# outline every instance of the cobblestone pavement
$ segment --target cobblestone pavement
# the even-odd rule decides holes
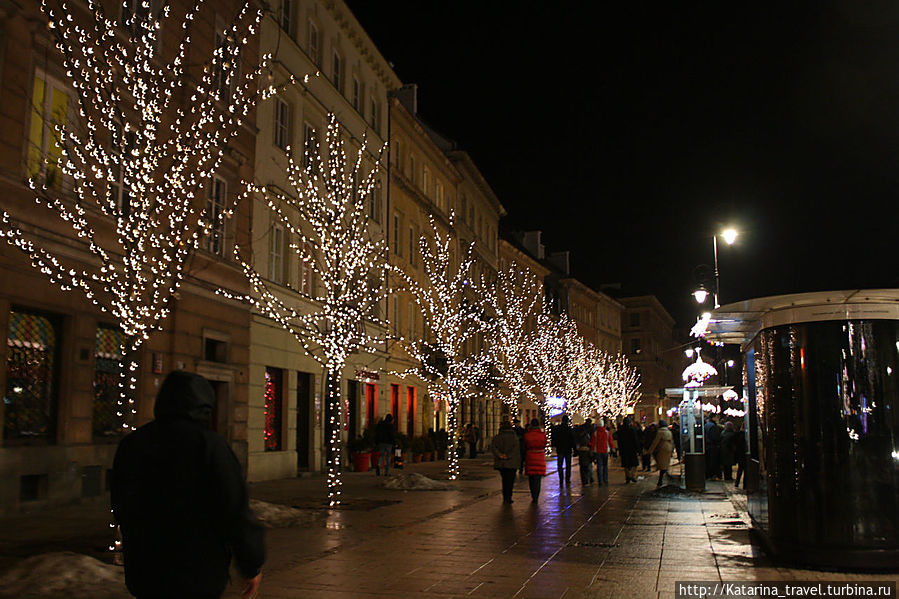
[[[452,491],[396,491],[382,488],[385,478],[369,473],[344,473],[344,504],[340,510],[326,510],[324,478],[312,477],[252,484],[251,495],[256,499],[313,511],[318,517],[304,526],[267,530],[267,558],[260,598],[339,598],[483,597],[538,598],[673,597],[675,580],[899,580],[896,575],[866,575],[777,568],[750,542],[747,521],[737,494],[732,502],[722,483],[712,483],[702,498],[655,494],[655,473],[635,485],[624,485],[622,469],[611,468],[611,486],[581,486],[575,464],[571,486],[561,486],[555,471],[546,476],[540,502],[532,505],[524,477],[517,482],[513,505],[502,504],[499,478],[488,459],[462,460],[463,477]],[[44,519],[24,516],[0,518],[0,553],[6,562],[42,551],[63,549],[92,553],[103,540],[95,528],[106,522],[106,511],[99,505],[58,510]],[[444,475],[445,462],[410,464],[406,470],[438,478]],[[225,598],[239,597],[236,589],[229,589]]]

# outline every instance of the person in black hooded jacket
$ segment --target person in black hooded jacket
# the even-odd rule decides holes
[[[209,382],[200,375],[175,370],[167,376],[157,396],[154,411],[155,419],[122,439],[115,455],[110,489],[113,513],[122,533],[126,585],[130,593],[140,599],[184,598],[219,598],[229,581],[229,566],[233,556],[237,570],[244,579],[243,596],[255,597],[261,578],[261,568],[265,558],[263,529],[250,510],[248,493],[239,462],[224,438],[207,428],[214,403],[214,392]]]

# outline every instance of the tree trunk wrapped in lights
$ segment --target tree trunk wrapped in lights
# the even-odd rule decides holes
[[[544,311],[542,288],[537,276],[513,262],[508,268],[499,272],[495,281],[481,281],[483,310],[491,317],[488,329],[488,356],[498,371],[502,384],[498,390],[502,401],[511,407],[513,416],[518,417],[521,398],[530,398],[537,402],[534,381],[528,369],[528,357],[533,348],[532,334],[535,328],[538,316]]]
[[[431,216],[431,234],[420,236],[419,245],[425,274],[423,282],[416,281],[400,269],[393,269],[394,275],[400,279],[400,288],[409,292],[422,316],[429,339],[415,339],[398,336],[397,341],[415,362],[416,366],[397,374],[402,377],[415,376],[428,382],[429,395],[447,401],[449,456],[448,476],[453,481],[459,476],[457,442],[457,411],[463,399],[473,396],[476,382],[484,377],[484,364],[482,359],[466,354],[466,343],[484,328],[479,306],[473,294],[477,293],[470,278],[473,246],[469,246],[458,264],[454,264],[452,246],[454,239],[450,232],[442,233]],[[454,224],[451,216],[450,227]]]
[[[299,298],[295,292],[288,292],[272,287],[236,247],[235,252],[251,287],[251,294],[237,297],[225,290],[218,290],[223,295],[249,301],[260,313],[276,322],[297,340],[305,353],[317,361],[324,369],[327,394],[326,423],[329,505],[335,506],[341,503],[342,446],[340,436],[341,410],[340,378],[348,358],[358,352],[383,350],[383,331],[387,326],[373,315],[385,296],[383,281],[385,242],[370,231],[366,207],[377,182],[381,155],[370,157],[364,142],[352,160],[348,160],[337,119],[331,114],[327,134],[328,155],[323,158],[317,145],[307,146],[302,165],[289,156],[287,172],[290,192],[259,184],[248,184],[238,201],[250,201],[254,195],[262,199],[291,237],[290,249],[315,274],[321,285],[312,289],[308,300]]]

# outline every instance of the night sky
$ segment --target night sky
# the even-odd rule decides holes
[[[384,2],[349,0],[350,7],[404,83],[418,83],[420,118],[468,150],[510,214],[503,223],[511,229],[541,229],[549,251],[571,250],[573,274],[591,286],[620,282],[626,294],[655,293],[681,324],[691,324],[697,311],[691,297],[697,265],[712,263],[712,234],[730,224],[742,233],[734,247],[719,246],[722,303],[774,294],[833,289],[898,286],[899,154],[899,3],[891,1],[826,3],[577,3],[413,0]]]

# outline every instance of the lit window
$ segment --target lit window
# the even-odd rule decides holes
[[[273,224],[270,237],[269,268],[269,278],[274,282],[279,284],[283,283],[284,262],[284,229],[282,225],[278,224]]]
[[[310,59],[317,65],[321,65],[321,42],[318,28],[313,21],[309,21],[308,34],[308,50]]]
[[[27,174],[29,179],[40,178],[49,187],[60,189],[62,180],[62,172],[60,164],[62,157],[62,149],[54,127],[66,124],[69,101],[69,94],[59,82],[42,74],[35,74],[32,102],[33,110],[29,133],[29,142],[27,156]]]
[[[304,243],[303,246],[302,258],[300,262],[299,279],[299,289],[301,293],[311,297],[313,294],[313,278],[314,272],[313,261],[314,257],[310,243]]]
[[[354,108],[358,112],[361,108],[361,85],[357,77],[355,75],[353,78],[352,95],[352,104]]]
[[[135,135],[133,131],[125,132],[120,122],[115,124],[111,131],[111,149],[110,156],[112,160],[112,169],[113,181],[110,185],[111,199],[122,217],[127,218],[130,212],[130,208],[134,195],[130,183],[130,173],[135,171],[126,167],[126,163],[130,162],[130,153],[135,144]]]
[[[314,156],[318,155],[319,147],[317,129],[308,123],[304,123],[304,149],[303,166],[310,166],[314,165]]]
[[[340,93],[344,93],[344,80],[343,63],[342,58],[336,50],[333,54],[332,69],[332,81],[334,85]]]

